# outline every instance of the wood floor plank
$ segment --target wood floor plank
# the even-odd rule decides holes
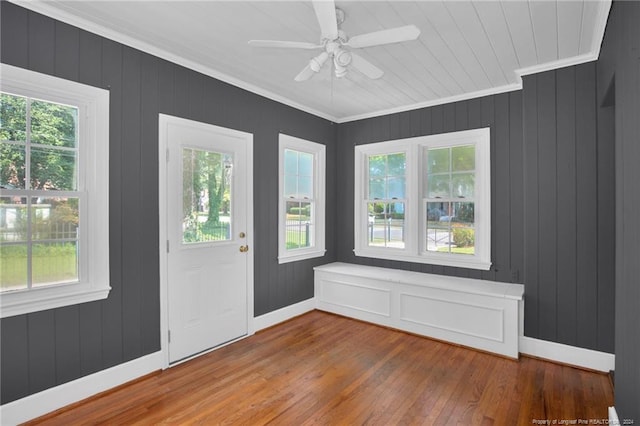
[[[608,376],[526,357],[516,361],[318,311],[314,311],[187,362],[30,422],[34,425],[114,424],[139,425],[161,424],[306,425],[370,424],[375,425],[417,424],[434,425],[503,425],[532,424],[534,420],[572,420],[606,419],[608,405],[613,405],[613,391]]]

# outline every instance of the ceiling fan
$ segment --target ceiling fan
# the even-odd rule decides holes
[[[414,40],[419,36],[420,30],[414,25],[403,26],[354,36],[350,38],[338,27],[344,22],[345,15],[343,10],[336,8],[333,0],[312,0],[313,7],[321,30],[321,39],[319,44],[304,42],[268,40],[249,40],[249,45],[255,47],[292,48],[312,50],[317,49],[323,50],[320,54],[312,58],[307,65],[294,79],[299,82],[307,80],[320,71],[324,64],[330,59],[332,60],[336,77],[340,78],[345,76],[349,67],[353,67],[371,79],[377,79],[383,76],[384,72],[358,54],[354,53],[351,49],[361,48]]]

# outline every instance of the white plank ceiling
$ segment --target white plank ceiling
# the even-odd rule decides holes
[[[219,79],[336,122],[342,122],[521,88],[521,75],[595,60],[598,55],[610,6],[610,0],[410,1],[335,1],[347,16],[342,28],[348,36],[413,24],[421,30],[418,40],[390,45],[358,49],[358,53],[385,72],[381,79],[371,80],[353,69],[343,78],[335,78],[327,62],[319,74],[304,82],[294,82],[294,78],[319,51],[249,47],[247,40],[262,39],[320,42],[320,30],[310,1],[16,1],[20,5],[186,66]]]

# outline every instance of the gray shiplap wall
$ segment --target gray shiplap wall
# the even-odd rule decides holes
[[[1,7],[1,62],[110,90],[110,266],[112,290],[107,300],[1,319],[1,403],[5,403],[156,351],[160,349],[158,231],[158,113],[164,113],[249,132],[254,135],[255,255],[255,316],[313,297],[313,265],[333,261],[334,193],[329,189],[327,196],[327,253],[324,258],[279,265],[277,261],[278,132],[285,133],[327,145],[327,188],[335,187],[335,124],[245,91],[128,47],[2,1]]]
[[[615,121],[616,171],[616,207],[615,212],[616,238],[615,281],[616,285],[615,304],[615,404],[620,420],[633,419],[637,424],[640,420],[640,229],[640,27],[640,2],[615,1],[612,6],[598,64],[599,99],[609,106],[610,114],[609,121]]]
[[[346,262],[388,267],[422,272],[443,274],[508,282],[519,282],[524,267],[523,250],[523,208],[522,175],[511,174],[511,170],[522,170],[522,152],[523,148],[522,131],[522,93],[518,91],[510,93],[476,99],[343,124],[338,130],[338,181],[342,183],[338,189],[339,220],[336,229],[341,238],[337,245],[337,253],[339,260]],[[354,146],[367,143],[476,128],[491,127],[492,233],[492,256],[493,266],[490,271],[482,271],[433,265],[372,259],[355,256],[353,252],[353,219],[354,197],[353,188]]]
[[[596,64],[592,62],[577,66],[525,77],[523,90],[349,123],[340,126],[338,133],[338,181],[342,183],[338,191],[339,219],[336,229],[341,238],[337,243],[337,256],[340,261],[386,267],[507,282],[519,282],[525,284],[525,336],[613,353],[614,313],[613,259],[614,245],[614,191],[613,133],[609,122],[603,119],[600,134],[597,125],[599,113],[596,94]],[[353,146],[379,141],[477,128],[491,126],[492,202],[492,269],[484,271],[356,257],[353,252]]]
[[[525,335],[532,337],[612,353],[614,349],[613,329],[614,281],[613,256],[615,245],[615,182],[613,128],[603,119],[598,133],[598,115],[607,114],[599,108],[597,100],[596,64],[591,63],[524,77],[523,91],[525,148],[524,152],[525,234],[524,246],[526,263],[524,276],[525,292]]]

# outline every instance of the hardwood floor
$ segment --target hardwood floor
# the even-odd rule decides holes
[[[398,424],[531,425],[537,420],[564,421],[606,419],[608,406],[613,405],[613,393],[608,376],[526,357],[516,361],[423,338],[318,311],[314,311],[203,356],[38,419],[30,424],[62,425],[79,424],[232,424],[249,425],[270,423],[284,425],[321,424],[333,425],[356,424],[394,425]]]

